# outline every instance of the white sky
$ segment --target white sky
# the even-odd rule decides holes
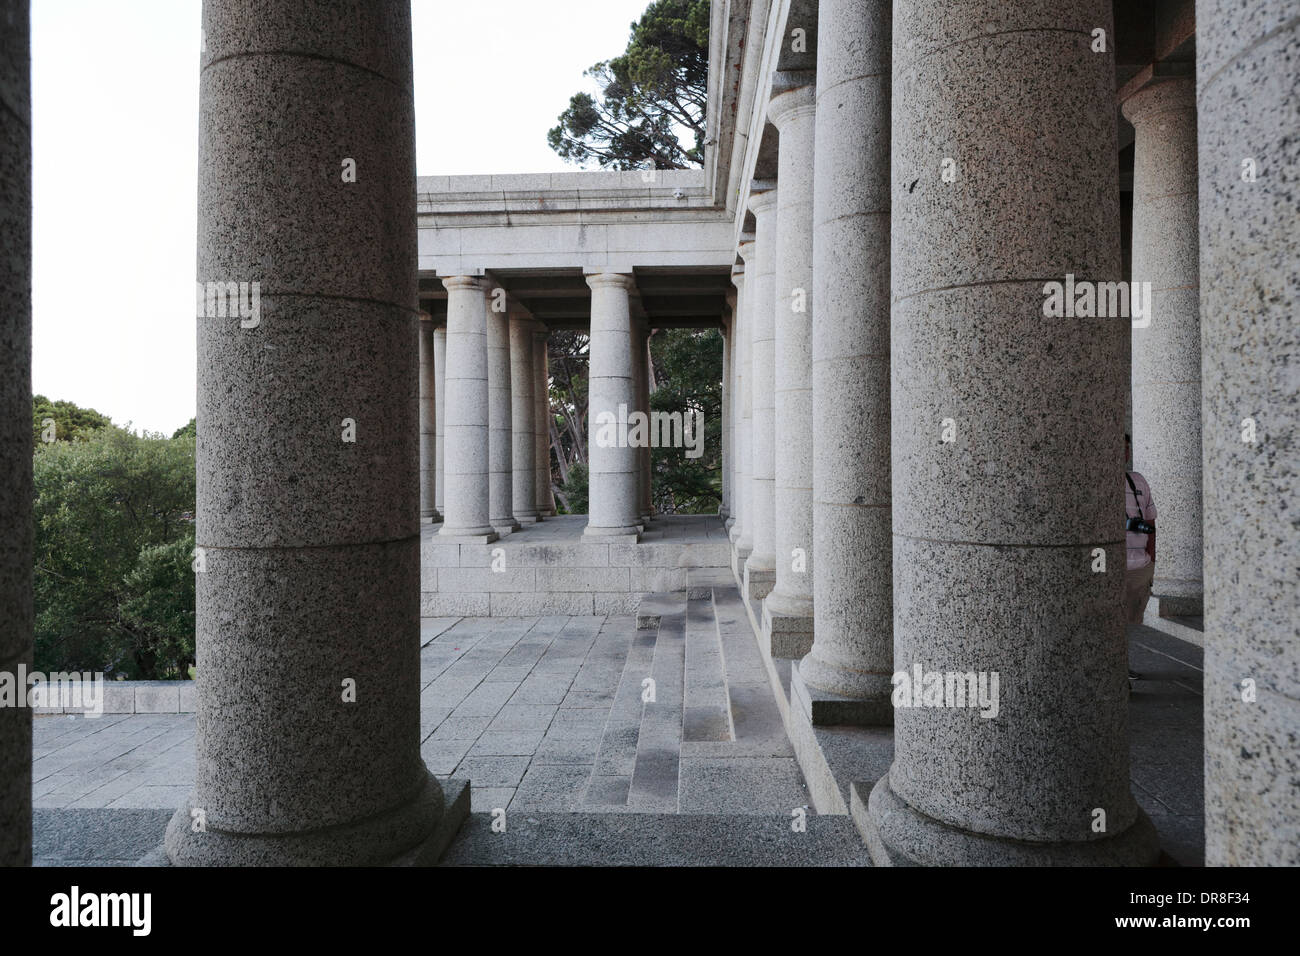
[[[33,274],[34,392],[97,409],[118,423],[169,434],[195,415],[196,349],[193,303],[196,257],[198,62],[201,0],[32,0],[34,197]],[[559,171],[570,169],[546,145],[546,133],[575,91],[589,88],[581,71],[624,50],[630,25],[650,0],[413,0],[418,173],[422,175]]]

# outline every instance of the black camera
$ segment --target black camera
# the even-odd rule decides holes
[[[1145,521],[1139,517],[1127,517],[1126,531],[1147,534],[1153,534],[1156,530],[1154,525]]]

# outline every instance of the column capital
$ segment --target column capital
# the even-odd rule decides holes
[[[1121,102],[1121,112],[1128,121],[1136,127],[1147,122],[1156,114],[1169,111],[1196,111],[1196,77],[1189,75],[1155,78],[1136,90]]]
[[[767,118],[781,130],[789,121],[802,117],[815,115],[816,101],[816,76],[814,71],[777,72],[773,82],[772,91],[767,110]]]
[[[777,197],[776,183],[774,182],[761,184],[756,183],[751,186],[751,192],[747,202],[748,209],[756,214],[775,208]],[[762,191],[752,191],[758,189]]]
[[[585,276],[588,285],[593,288],[600,286],[617,286],[629,290],[635,289],[635,276],[629,273],[619,272],[597,272]]]
[[[455,276],[442,277],[441,282],[448,291],[474,289],[482,289],[486,286],[482,276],[459,275]]]
[[[750,238],[742,240],[738,245],[737,249],[740,256],[745,261],[745,266],[740,268],[741,273],[751,263],[756,243],[752,235]]]

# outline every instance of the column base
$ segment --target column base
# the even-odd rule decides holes
[[[462,529],[450,528],[445,524],[439,532],[438,537],[449,543],[478,544],[485,544],[497,541],[499,536],[496,530],[489,526],[474,528]]]
[[[304,832],[244,834],[209,829],[197,833],[192,831],[192,796],[170,820],[164,838],[165,858],[146,857],[144,862],[185,866],[424,866],[436,863],[469,813],[469,781],[448,781],[447,793],[426,769],[426,779],[418,795],[407,804],[361,821]]]
[[[1153,593],[1152,597],[1157,609],[1158,617],[1163,618],[1188,617],[1200,617],[1204,615],[1203,600],[1203,595],[1163,595]]]
[[[798,660],[810,652],[813,644],[813,623],[812,602],[806,599],[790,598],[775,589],[763,600],[761,626],[772,657]]]
[[[751,553],[745,562],[744,575],[744,583],[745,593],[751,601],[761,601],[771,592],[775,585],[775,570],[773,562],[764,560],[762,555],[755,561],[755,554]]]
[[[805,658],[792,664],[790,683],[791,707],[799,707],[812,726],[892,726],[894,717],[891,696],[892,682],[889,677],[883,678],[883,689],[873,693],[864,693],[861,697],[829,692],[808,684],[803,675],[805,669],[811,669],[814,674],[821,663]]]
[[[620,538],[635,540],[639,540],[640,529],[638,525],[632,524],[616,527],[597,527],[589,524],[584,528],[583,537],[598,537],[603,539]]]
[[[513,516],[515,521],[520,527],[537,523],[542,519],[539,515],[535,513],[521,514],[517,513]]]
[[[1154,825],[1140,807],[1134,823],[1123,832],[1097,840],[1084,842],[1034,843],[964,831],[916,811],[892,791],[887,774],[867,791],[868,783],[852,783],[850,814],[861,835],[876,866],[1152,866],[1160,856],[1158,837]]]
[[[519,522],[511,518],[493,519],[491,523],[494,529],[499,536],[504,537],[509,535],[516,531],[522,530]]]
[[[436,510],[429,512],[423,512],[421,515],[421,521],[436,524],[444,522],[443,516]]]

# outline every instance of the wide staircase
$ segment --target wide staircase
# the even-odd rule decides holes
[[[587,784],[575,812],[473,813],[443,857],[442,865],[694,865],[699,866],[870,865],[866,850],[848,815],[820,816],[811,806],[757,644],[730,572],[724,569],[693,568],[682,590],[649,594],[640,603],[633,637]]]

